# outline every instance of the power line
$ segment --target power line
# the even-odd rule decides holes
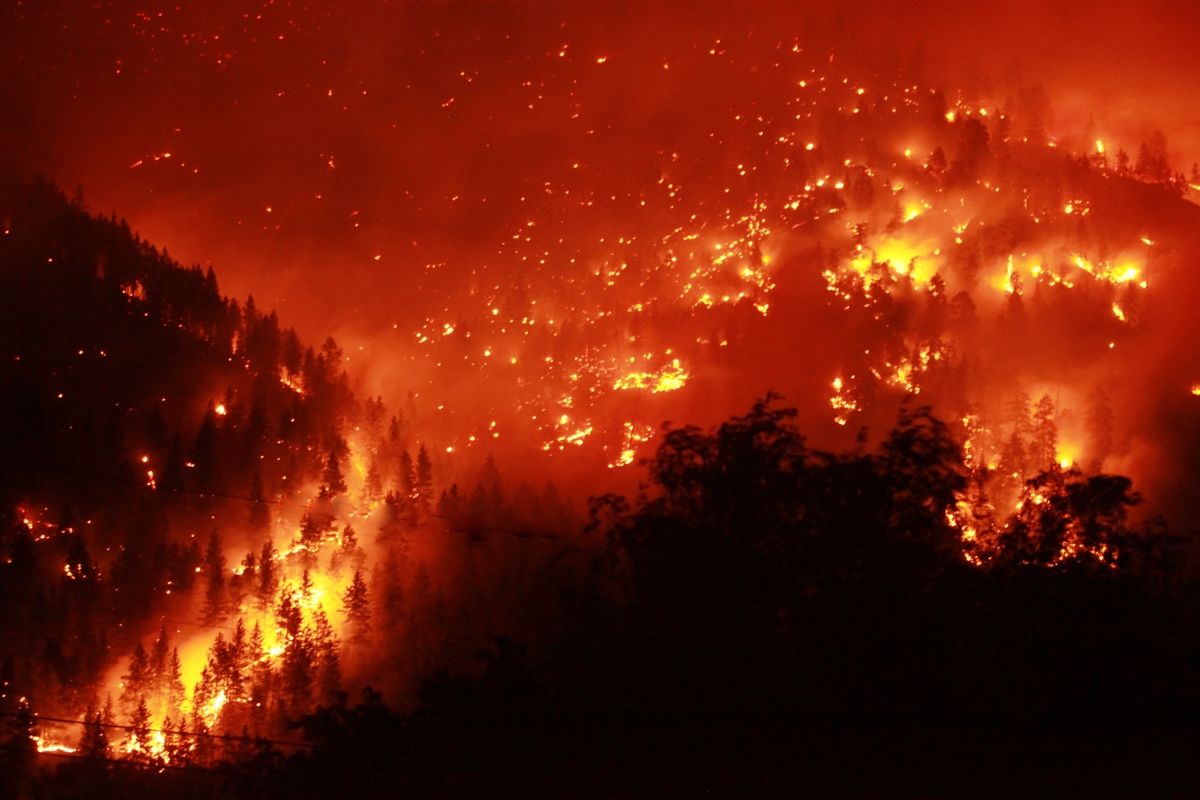
[[[139,728],[129,725],[102,721],[98,723],[103,728],[123,730],[133,732],[160,733],[183,737],[217,739],[225,741],[245,742],[246,738],[239,735],[208,733],[180,730],[167,730],[160,728]],[[0,716],[15,718],[26,718],[35,723],[44,721],[53,723],[88,726],[97,723],[81,720],[42,716],[34,714],[25,715],[19,712],[10,712],[0,711]],[[248,741],[301,748],[312,747],[311,743],[254,737]]]
[[[165,761],[143,762],[132,760],[57,751],[46,751],[36,750],[33,755],[109,764],[123,767],[134,768],[145,771],[151,770],[155,771],[172,770],[202,772],[217,774],[229,774],[235,771],[225,762],[220,763],[227,765],[223,769],[194,764],[173,764]],[[0,751],[12,753],[22,753],[21,749],[13,746],[1,747]]]
[[[36,462],[24,462],[23,467],[37,469],[77,477],[136,487],[147,487],[140,480],[95,472]],[[281,504],[281,500],[251,497],[229,493],[191,489],[184,487],[161,487],[155,486],[154,491],[177,494],[188,494],[204,497],[210,497],[276,505]]]

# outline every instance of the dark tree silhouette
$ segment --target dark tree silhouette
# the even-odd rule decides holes
[[[350,641],[360,644],[364,643],[370,630],[370,608],[367,585],[363,578],[360,570],[355,570],[351,583],[344,596],[342,607],[351,625],[351,636]]]

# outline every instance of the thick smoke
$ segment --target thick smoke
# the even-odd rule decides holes
[[[627,323],[637,342],[618,352],[610,346],[616,330],[495,354],[517,362],[502,378],[476,364],[486,336],[473,314],[494,305],[519,324],[532,294],[561,336],[596,290],[585,276],[654,260],[677,223],[664,196],[690,206],[699,235],[727,235],[758,187],[745,184],[722,206],[721,181],[733,181],[737,163],[767,163],[752,126],[792,109],[800,128],[831,136],[781,93],[802,75],[788,60],[792,48],[824,55],[828,77],[906,74],[954,102],[1031,105],[1046,97],[1045,134],[1067,150],[1088,150],[1094,137],[1135,157],[1140,143],[1163,131],[1173,167],[1185,173],[1200,155],[1193,90],[1198,12],[1166,2],[1115,11],[1087,4],[987,3],[951,9],[940,3],[755,5],[687,4],[648,11],[631,2],[592,10],[537,3],[480,6],[361,4],[353,10],[206,3],[204,13],[118,2],[71,16],[45,3],[4,11],[6,144],[24,167],[42,169],[66,186],[81,185],[91,209],[127,216],[133,228],[184,261],[215,264],[224,290],[274,308],[310,341],[335,334],[362,389],[399,408],[410,391],[424,436],[442,443],[439,470],[466,473],[483,460],[482,445],[458,465],[445,450],[501,430],[491,449],[517,453],[584,429],[584,418],[557,426],[562,383],[547,382],[527,358],[633,357],[652,351],[646,370],[669,368],[667,350],[687,338],[689,385],[675,394],[617,393],[590,409],[618,425],[608,444],[617,451],[621,423],[653,428],[663,419],[713,423],[772,388],[802,407],[804,425],[824,447],[849,444],[859,424],[878,432],[893,418],[893,395],[864,410],[844,430],[831,424],[830,380],[851,368],[877,330],[848,320],[830,305],[820,274],[846,237],[829,224],[798,233],[775,231],[760,242],[775,289],[765,318],[743,306],[722,314],[660,313],[645,325]],[[1200,376],[1186,345],[1194,334],[1192,243],[1177,233],[1194,226],[1194,214],[1135,192],[1111,215],[1126,220],[1119,247],[1145,233],[1158,241],[1136,332],[1100,360],[1092,356],[1108,337],[1090,318],[1054,320],[1048,310],[1021,336],[997,328],[1003,293],[980,299],[1000,262],[986,259],[976,274],[945,264],[951,292],[976,289],[981,325],[960,386],[923,394],[956,413],[964,401],[995,414],[1016,390],[1052,394],[1069,413],[1059,427],[1080,439],[1088,397],[1103,388],[1117,420],[1116,442],[1104,468],[1132,472],[1158,509],[1191,514],[1187,489],[1196,473],[1197,412],[1189,388]],[[566,452],[552,468],[589,489],[612,452],[586,458]],[[419,337],[449,328],[471,343],[426,345]],[[645,298],[622,293],[623,307],[668,289],[648,282]]]

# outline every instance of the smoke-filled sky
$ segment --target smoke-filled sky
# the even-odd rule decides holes
[[[1172,165],[1185,173],[1200,156],[1200,10],[1188,3],[1087,4],[1079,3],[411,3],[373,2],[14,3],[0,13],[5,147],[23,168],[42,169],[69,190],[79,184],[92,211],[124,215],[135,230],[186,263],[214,264],[224,291],[276,309],[310,341],[336,334],[363,386],[395,400],[411,389],[430,399],[422,414],[460,414],[437,427],[447,453],[495,435],[510,415],[522,416],[552,450],[602,435],[600,416],[616,421],[604,459],[615,461],[670,412],[712,422],[773,387],[829,416],[830,378],[851,379],[842,354],[862,343],[856,329],[832,330],[822,294],[766,299],[770,289],[800,285],[767,263],[819,263],[834,242],[826,232],[769,235],[759,218],[785,200],[769,164],[793,163],[780,148],[820,150],[830,124],[800,90],[840,84],[848,98],[819,102],[847,113],[859,96],[881,108],[890,101],[879,76],[905,74],[915,97],[940,89],[949,105],[1019,107],[1039,84],[1050,102],[1044,133],[1051,143],[1087,150],[1093,137],[1134,154],[1155,129],[1164,132]],[[645,277],[631,290],[603,293],[667,250],[686,262],[689,241],[728,246],[755,263],[738,286],[761,313],[707,285]],[[608,384],[625,369],[649,383],[689,378],[690,399],[668,409],[650,392],[604,405],[587,380]],[[1156,472],[1188,455],[1163,456],[1160,431],[1144,424],[1109,466]],[[1088,361],[1066,393],[1080,404],[1113,372]],[[1120,385],[1107,387],[1119,416],[1157,414]],[[587,326],[617,318],[625,348]],[[1027,392],[1058,391],[1047,370],[1028,376]],[[659,314],[646,325],[622,318],[654,300]],[[555,382],[524,364],[531,359],[563,367]],[[732,307],[725,317],[678,316],[725,303]],[[514,370],[501,380],[481,369],[502,359]],[[1185,381],[1190,364],[1171,365],[1171,381]]]
[[[583,167],[625,170],[630,188],[649,177],[635,170],[656,160],[659,146],[681,131],[665,129],[663,117],[713,110],[742,92],[737,69],[699,84],[688,74],[714,43],[750,40],[766,61],[779,42],[830,43],[904,60],[919,48],[928,70],[952,88],[988,81],[999,88],[1016,80],[1044,85],[1065,122],[1093,114],[1100,125],[1135,140],[1155,126],[1164,129],[1178,165],[1199,159],[1200,12],[1193,3],[910,3],[820,4],[699,4],[371,3],[89,3],[14,3],[4,15],[6,131],[35,163],[70,188],[81,184],[92,209],[126,216],[137,231],[186,262],[217,264],[225,288],[239,296],[252,292],[314,337],[332,328],[371,332],[400,318],[431,280],[427,264],[453,260],[455,274],[488,257],[548,181],[585,188],[612,175],[578,177],[569,171],[584,147],[612,161]],[[686,126],[714,124],[700,115]],[[673,59],[678,77],[660,67]]]

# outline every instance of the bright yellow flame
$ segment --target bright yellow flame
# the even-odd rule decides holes
[[[1133,282],[1138,279],[1141,273],[1141,269],[1138,265],[1131,263],[1114,266],[1106,262],[1094,263],[1080,255],[1075,255],[1072,260],[1075,266],[1098,280],[1110,282],[1116,284]]]
[[[1060,468],[1067,469],[1076,464],[1080,454],[1080,450],[1078,446],[1070,443],[1061,442],[1056,445],[1055,459]]]
[[[1138,276],[1140,271],[1135,265],[1126,265],[1119,268],[1111,274],[1111,281],[1118,283],[1124,283],[1134,281]]]
[[[63,744],[55,742],[43,736],[35,735],[31,737],[36,746],[37,752],[42,753],[62,753],[69,754],[78,752],[76,748]]]
[[[121,747],[128,754],[140,754],[164,761],[169,760],[165,751],[165,734],[161,731],[153,731],[146,736],[147,740],[145,745],[140,741],[136,733],[130,733],[128,738]]]
[[[1015,291],[1015,285],[1012,280],[1015,270],[1013,257],[1010,254],[1007,259],[1005,272],[998,284],[998,288],[1002,289],[1006,294],[1013,294]]]
[[[690,374],[681,366],[680,360],[676,358],[669,364],[657,372],[631,372],[617,379],[613,384],[613,390],[647,389],[652,393],[661,393],[674,391],[683,387],[688,379]]]
[[[852,398],[842,394],[846,385],[842,377],[838,376],[830,383],[835,393],[829,399],[830,407],[835,411],[834,422],[838,425],[844,427],[848,423],[850,415],[858,410],[858,402]]]

